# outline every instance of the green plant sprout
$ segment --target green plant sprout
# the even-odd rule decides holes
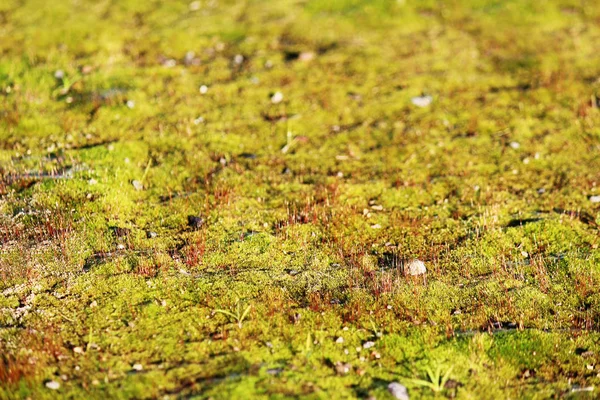
[[[230,320],[236,322],[239,328],[241,329],[243,325],[243,322],[246,318],[252,306],[248,305],[242,312],[242,306],[240,298],[236,298],[235,306],[235,310],[233,312],[228,310],[222,309],[217,309],[213,311],[224,315],[230,318]]]
[[[449,379],[450,374],[454,367],[450,367],[442,376],[442,367],[438,366],[434,372],[431,368],[427,367],[425,370],[429,379],[430,380],[414,379],[410,379],[410,382],[416,385],[430,388],[433,392],[438,393],[444,390],[445,386]]]

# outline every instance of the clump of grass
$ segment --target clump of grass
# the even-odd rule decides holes
[[[252,306],[251,304],[247,305],[243,310],[242,302],[240,298],[236,298],[236,301],[233,310],[219,309],[214,310],[215,313],[221,314],[229,318],[229,320],[237,324],[239,329],[243,328],[243,323],[246,318],[251,310]]]
[[[427,380],[421,379],[416,379],[414,378],[408,380],[416,386],[426,387],[430,389],[436,393],[443,391],[453,369],[453,366],[446,370],[446,372],[442,374],[442,366],[438,365],[434,371],[430,367],[424,368],[427,375]]]

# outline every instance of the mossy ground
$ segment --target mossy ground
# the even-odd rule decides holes
[[[0,398],[284,398],[390,398],[386,384],[396,381],[408,387],[411,398],[450,397],[479,399],[597,397],[600,383],[600,204],[589,199],[600,194],[600,2],[584,0],[440,1],[386,0],[176,1],[2,0],[0,14]],[[452,369],[447,387],[438,393],[412,379],[426,379],[426,368]],[[426,279],[404,277],[400,268],[403,259],[422,258],[428,267]],[[433,96],[430,106],[418,107],[410,99],[423,94]],[[219,310],[237,311],[249,310],[241,324]],[[205,222],[198,230],[188,226],[188,215],[201,216]],[[270,100],[277,91],[284,95],[280,103]],[[47,381],[60,382],[58,390],[47,388]]]

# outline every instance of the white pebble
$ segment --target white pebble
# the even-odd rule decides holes
[[[189,10],[191,11],[195,11],[199,10],[201,6],[201,2],[199,1],[194,1],[189,4]]]
[[[234,57],[234,63],[239,65],[240,64],[244,61],[244,56],[240,54],[239,54]]]
[[[366,349],[368,349],[375,346],[375,343],[371,341],[370,341],[363,343],[363,348]]]
[[[413,276],[425,274],[427,272],[425,264],[420,260],[416,259],[415,259],[411,261],[410,261],[406,267],[406,269],[405,269],[409,275],[413,275]]]
[[[510,147],[514,149],[518,149],[520,148],[520,144],[517,142],[514,141],[510,143]]]
[[[409,400],[409,397],[407,388],[399,383],[395,382],[393,382],[388,385],[388,390],[395,399],[404,400]]]
[[[140,191],[144,189],[143,183],[141,181],[137,180],[133,180],[132,183],[136,191]]]
[[[283,101],[284,96],[283,95],[281,92],[277,92],[271,96],[271,102],[274,104],[278,104],[282,101]]]
[[[595,195],[593,196],[592,196],[588,199],[593,203],[600,203],[600,195]]]
[[[206,85],[202,85],[201,87],[200,85],[199,92],[202,94],[206,94],[208,91],[208,87]]]
[[[176,66],[177,62],[175,59],[168,59],[163,62],[163,66],[167,67],[168,68],[172,68],[172,67]]]
[[[138,371],[142,371],[143,369],[143,368],[142,364],[138,363],[137,363],[132,366],[132,368],[133,370]]]
[[[60,69],[55,71],[54,76],[57,79],[63,79],[65,75],[64,71]]]
[[[413,97],[411,100],[412,104],[413,104],[418,107],[425,107],[429,106],[432,102],[433,100],[432,96],[424,95],[425,96],[421,96]]]
[[[47,382],[46,382],[45,386],[48,388],[52,390],[58,390],[60,387],[60,383],[56,381],[52,380]]]
[[[126,102],[126,106],[131,109],[133,109],[135,106],[135,102],[133,100],[129,100]]]
[[[343,343],[344,343],[344,341],[343,337],[339,337],[336,339],[336,343],[340,344]]]

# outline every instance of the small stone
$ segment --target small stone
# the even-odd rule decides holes
[[[189,66],[190,65],[195,65],[199,64],[199,60],[195,58],[195,52],[191,51],[187,51],[184,57],[184,64]]]
[[[313,52],[301,52],[298,57],[299,62],[300,61],[307,62],[313,60],[315,57],[315,53]]]
[[[593,203],[600,203],[600,195],[595,195],[593,196],[592,196],[588,199]]]
[[[92,178],[93,179],[88,180],[88,184],[90,185],[94,185],[98,183],[98,181],[97,180]]]
[[[335,342],[339,344],[344,343],[344,338],[340,336],[340,337],[337,338]]]
[[[134,185],[135,190],[140,191],[144,189],[143,183],[142,182],[137,180],[133,180],[132,183],[133,187]]]
[[[379,224],[375,224],[370,226],[372,227],[370,228],[375,229],[380,229],[383,227]]]
[[[168,59],[163,62],[163,66],[169,68],[175,67],[177,65],[177,61],[174,59]]]
[[[83,354],[83,348],[78,346],[73,348],[73,351],[78,354]]]
[[[63,70],[59,69],[60,70],[56,70],[54,74],[55,79],[62,80],[65,76],[65,74]]]
[[[336,371],[339,375],[345,375],[349,373],[352,368],[352,365],[348,363],[343,363],[338,361],[338,362],[335,363],[335,367]]]
[[[424,95],[422,96],[418,96],[411,99],[412,104],[413,104],[418,107],[425,107],[429,106],[432,102],[433,100],[432,96]]]
[[[510,147],[514,149],[518,149],[520,148],[520,144],[517,142],[514,141],[510,143]]]
[[[199,229],[203,226],[204,222],[204,221],[203,217],[190,215],[187,217],[188,221],[188,226],[189,226],[194,229]]]
[[[126,102],[126,106],[131,109],[133,109],[135,106],[135,102],[133,100],[129,100]]]
[[[115,237],[120,238],[124,237],[128,237],[130,235],[131,231],[130,229],[122,227],[110,227],[110,229]]]
[[[188,5],[190,11],[195,11],[199,10],[201,6],[201,2],[199,1],[194,1],[190,3],[189,6]]]
[[[274,104],[278,104],[282,102],[284,98],[283,94],[282,93],[278,91],[279,92],[275,92],[271,97],[271,102]]]
[[[415,276],[425,274],[427,270],[425,265],[421,260],[415,259],[408,263],[405,269],[406,272],[410,275]]]
[[[146,232],[146,236],[148,239],[152,239],[157,237],[157,233],[152,231],[148,231]]]
[[[201,87],[200,85],[199,92],[202,94],[206,94],[208,91],[208,87],[206,85],[202,85]]]
[[[90,308],[94,308],[98,306],[97,301],[96,302],[95,300],[91,302],[89,306]]]
[[[132,368],[133,370],[138,371],[142,371],[143,369],[143,368],[142,364],[138,363],[137,363],[132,366]]]
[[[268,369],[266,370],[267,374],[272,375],[277,375],[284,371],[283,370],[282,368],[271,368],[273,369]]]
[[[372,341],[368,341],[364,343],[363,346],[364,349],[368,349],[375,346],[375,343]]]
[[[244,56],[240,54],[239,54],[234,57],[234,63],[238,65],[242,64],[244,60]]]
[[[399,383],[395,382],[393,382],[388,385],[388,390],[395,399],[405,400],[409,400],[410,398],[409,397],[407,388]]]
[[[204,122],[205,121],[203,117],[201,116],[195,119],[194,120],[194,124],[197,125],[198,125]]]
[[[56,381],[52,380],[49,381],[45,383],[45,385],[48,388],[52,390],[58,390],[60,387],[60,383]]]

